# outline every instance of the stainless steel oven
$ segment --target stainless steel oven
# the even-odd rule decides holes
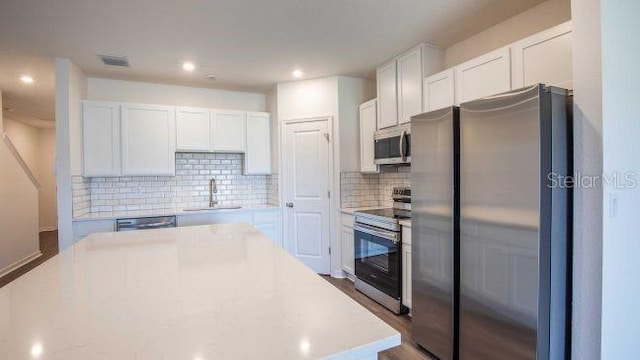
[[[374,135],[374,162],[379,165],[404,164],[408,164],[411,162],[410,149],[411,133],[409,124],[402,125],[377,131]]]
[[[358,211],[355,214],[354,232],[355,288],[397,314],[405,313],[407,309],[402,305],[402,287],[401,220],[410,219],[411,213],[411,189],[404,187],[393,188],[393,207]]]
[[[401,251],[400,232],[387,230],[363,224],[356,223],[354,227],[356,288],[363,292],[395,313],[402,313],[401,298]]]

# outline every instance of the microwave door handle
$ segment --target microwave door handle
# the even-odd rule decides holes
[[[401,158],[403,162],[407,159],[405,159],[404,148],[404,144],[406,133],[406,131],[402,131],[402,132],[400,136],[400,140],[399,145]]]

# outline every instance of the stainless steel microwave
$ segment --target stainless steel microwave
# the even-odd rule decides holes
[[[410,151],[411,146],[410,145],[411,137],[410,124],[406,124],[376,131],[374,134],[374,162],[379,165],[400,164],[408,164],[411,162]]]

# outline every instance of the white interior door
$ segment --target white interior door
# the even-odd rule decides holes
[[[285,248],[297,258],[318,273],[330,274],[330,259],[329,248],[330,244],[329,157],[329,126],[327,118],[313,121],[285,123],[283,131],[282,155],[283,167],[283,194],[285,205]]]

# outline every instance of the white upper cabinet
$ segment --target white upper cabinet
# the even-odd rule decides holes
[[[398,108],[397,85],[397,72],[396,60],[394,60],[377,68],[377,89],[378,99],[377,103],[378,111],[378,129],[394,126],[398,124]]]
[[[411,121],[411,117],[422,112],[422,106],[423,96],[422,92],[423,72],[423,64],[422,55],[423,47],[419,46],[404,54],[398,57],[397,62],[397,79],[398,101],[398,117],[399,123],[407,123]]]
[[[423,105],[423,110],[425,112],[439,109],[455,105],[454,74],[454,69],[449,69],[423,79],[424,80],[423,89],[424,96]]]
[[[227,152],[244,153],[246,150],[245,140],[246,142],[246,112],[227,110],[212,110],[211,114],[212,118],[211,135],[212,146],[211,150],[215,152]]]
[[[122,109],[122,175],[175,175],[175,154],[176,148],[175,119],[175,107],[154,105],[123,104]]]
[[[572,76],[573,71],[572,64],[572,25],[570,21],[519,41],[512,45],[512,68],[513,72],[512,83],[514,89],[541,83],[572,89],[573,85]]]
[[[244,161],[244,170],[245,174],[269,174],[272,172],[271,163],[271,119],[269,113],[253,112],[247,113],[246,124],[246,151]]]
[[[210,140],[210,110],[201,108],[179,107],[176,110],[176,145],[177,151],[210,151],[211,147]]]
[[[121,121],[120,104],[108,102],[88,101],[83,101],[83,140],[84,162],[84,176],[116,176],[121,174],[121,160],[120,137]]]
[[[361,172],[365,173],[378,172],[379,170],[378,166],[374,162],[374,132],[376,131],[377,123],[377,100],[373,99],[360,105],[359,110],[360,140],[360,166]]]
[[[456,104],[458,104],[511,90],[511,72],[510,49],[505,47],[476,58],[455,67],[455,88]]]

